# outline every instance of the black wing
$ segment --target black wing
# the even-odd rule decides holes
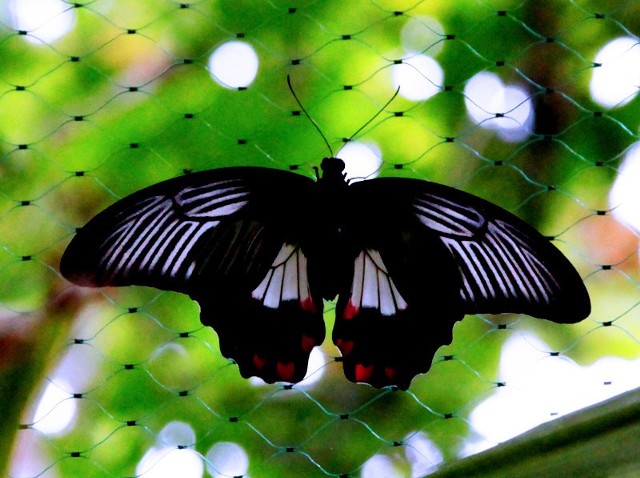
[[[519,218],[494,204],[472,195],[446,186],[419,180],[385,178],[354,184],[352,189],[363,191],[359,195],[385,198],[378,202],[378,211],[385,211],[380,218],[410,209],[411,213],[405,220],[420,223],[420,228],[435,234],[454,259],[462,279],[459,294],[465,313],[522,313],[563,323],[574,323],[587,317],[590,312],[590,300],[584,284],[573,266],[549,240]]]
[[[304,377],[311,348],[323,341],[322,299],[316,294],[308,276],[306,256],[302,246],[310,219],[305,203],[314,181],[289,172],[258,168],[229,168],[191,174],[154,185],[121,200],[99,214],[78,232],[63,255],[60,268],[64,277],[77,284],[96,287],[107,286],[141,285],[187,293],[201,305],[201,321],[218,332],[222,354],[234,359],[245,377],[256,375],[267,381],[299,381]]]
[[[589,296],[581,278],[571,263],[551,242],[532,227],[506,210],[473,195],[438,184],[415,181],[409,205],[422,225],[436,233],[456,260],[463,282],[460,292],[465,313],[523,313],[561,323],[575,323],[587,317],[591,309]]]
[[[460,286],[460,280],[455,264],[442,245],[433,237],[406,223],[402,228],[397,224],[384,231],[384,220],[381,225],[370,228],[368,232],[379,232],[367,240],[354,242],[361,247],[356,251],[352,279],[340,290],[332,338],[341,351],[345,375],[353,382],[365,382],[377,387],[395,385],[406,390],[415,375],[426,372],[430,367],[434,353],[441,345],[450,343],[453,324],[463,318],[460,300],[456,293]]]
[[[565,323],[577,322],[589,315],[590,301],[582,280],[567,259],[546,239],[531,227],[510,213],[482,199],[448,187],[418,180],[384,178],[356,183],[350,187],[353,209],[347,213],[353,219],[348,234],[353,247],[354,262],[352,280],[342,285],[333,335],[334,342],[341,349],[346,374],[352,381],[363,381],[379,387],[393,384],[405,389],[417,373],[426,372],[438,347],[450,343],[452,325],[468,313],[523,313]]]

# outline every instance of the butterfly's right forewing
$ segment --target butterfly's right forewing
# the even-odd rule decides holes
[[[307,240],[310,202],[314,196],[309,192],[315,183],[307,178],[287,172],[258,168],[229,168],[196,173],[159,183],[125,198],[99,214],[77,233],[62,258],[61,273],[72,282],[96,287],[105,286],[141,285],[187,293],[201,305],[201,321],[218,332],[222,354],[238,362],[242,376],[256,375],[268,381],[300,381],[305,374],[310,350],[324,340],[324,324],[322,318],[322,300],[308,277],[304,245]]]
[[[163,182],[145,189],[125,198],[99,214],[77,233],[61,260],[61,271],[64,276],[76,283],[93,286],[111,285],[116,286],[135,284],[188,292],[191,283],[198,280],[195,272],[206,257],[207,251],[201,246],[228,224],[247,216],[247,210],[256,193],[248,183],[246,175],[235,174],[233,169],[198,173]]]

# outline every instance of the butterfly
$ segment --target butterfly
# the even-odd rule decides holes
[[[236,362],[243,377],[257,376],[268,382],[298,382],[304,378],[311,350],[324,341],[323,301],[337,299],[332,339],[340,351],[345,375],[352,382],[365,382],[379,388],[392,385],[405,390],[416,375],[429,370],[436,348],[451,341],[452,325],[466,314],[513,312],[572,324],[588,316],[591,308],[587,291],[575,268],[550,241],[513,214],[481,198],[450,187],[422,180],[391,177],[348,183],[341,158],[324,158],[317,181],[290,171],[253,167],[232,167],[196,172],[155,184],[116,202],[87,223],[73,238],[60,261],[61,274],[75,284],[92,287],[140,285],[185,293],[199,303],[201,321],[217,331],[221,353]]]

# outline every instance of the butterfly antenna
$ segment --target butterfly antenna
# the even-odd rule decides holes
[[[400,90],[400,86],[399,85],[392,97],[375,113],[372,117],[350,136],[345,140],[345,144],[349,142],[354,138],[371,123],[377,118],[398,95]]]
[[[326,145],[330,153],[330,156],[333,157],[334,155],[333,151],[327,139],[323,133],[319,126],[316,122],[310,115],[305,108],[297,96],[294,90],[291,82],[290,75],[287,75],[287,82],[290,90],[297,103],[301,109],[307,117],[311,122],[322,138]]]

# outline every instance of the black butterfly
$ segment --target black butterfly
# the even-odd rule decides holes
[[[326,157],[322,163],[322,177],[315,181],[294,173],[264,168],[242,167],[203,171],[162,182],[124,198],[96,216],[77,233],[64,254],[60,268],[63,276],[75,283],[91,287],[141,285],[187,293],[201,305],[201,322],[216,329],[222,354],[236,361],[243,377],[257,376],[267,381],[299,382],[305,375],[310,351],[324,341],[323,301],[338,297],[332,340],[341,351],[345,374],[352,382],[366,382],[380,388],[391,384],[406,389],[416,374],[428,371],[436,348],[450,342],[452,325],[466,314],[517,312],[568,324],[579,321],[590,313],[590,300],[582,280],[568,260],[538,232],[512,214],[478,197],[438,184],[413,179],[381,178],[349,184],[345,179],[343,160]]]

